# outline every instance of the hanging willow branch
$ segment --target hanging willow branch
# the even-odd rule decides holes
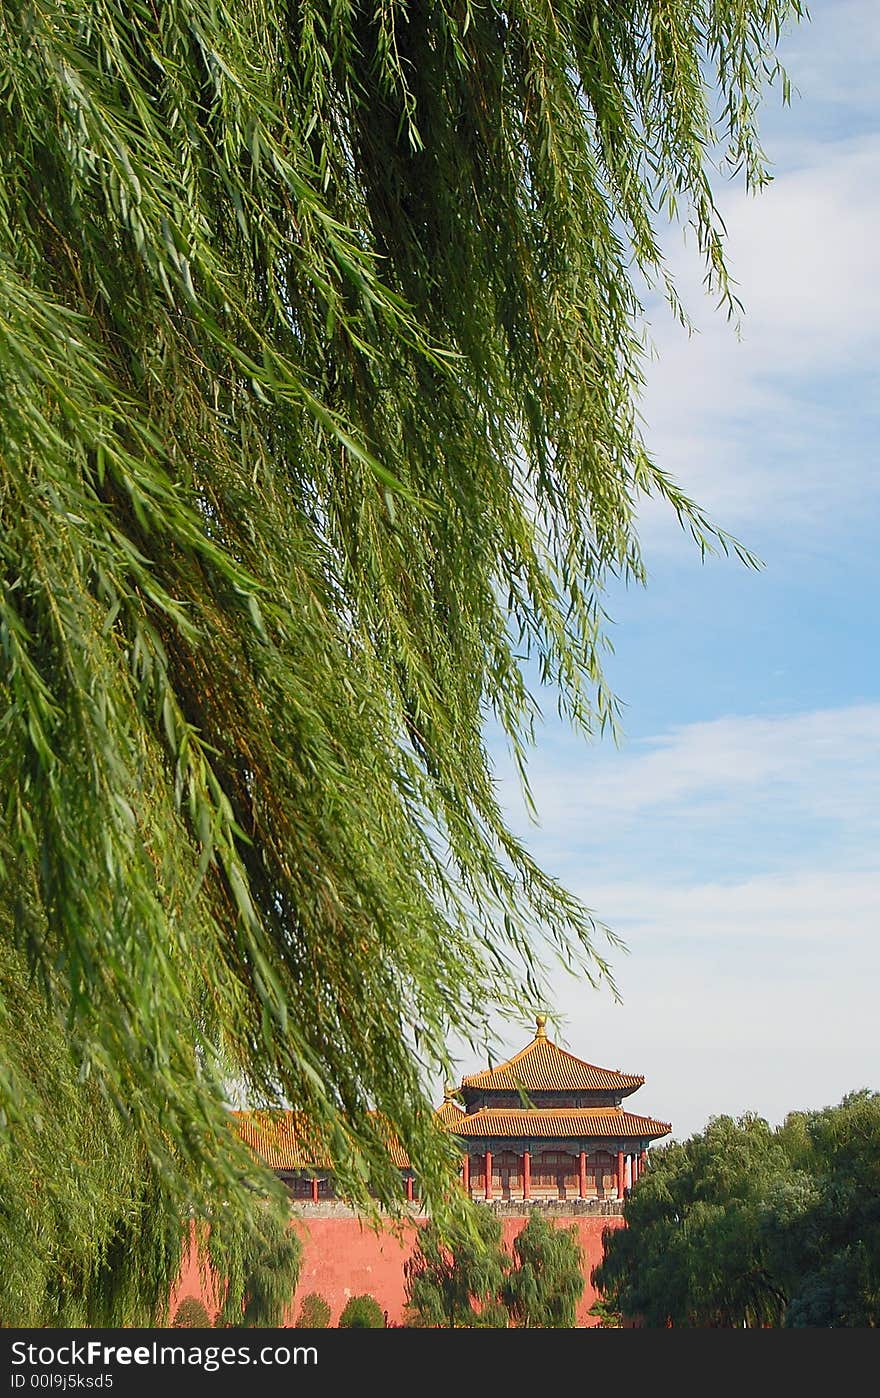
[[[613,725],[616,707],[601,674],[603,582],[613,574],[644,578],[633,522],[640,495],[663,496],[703,549],[732,546],[652,461],[639,438],[634,405],[642,379],[635,265],[655,284],[667,282],[656,229],[668,213],[689,219],[721,301],[733,305],[707,170],[717,140],[751,187],[765,178],[753,119],[784,19],[802,14],[801,0],[640,0],[629,3],[293,0],[19,0],[0,10],[0,927],[19,968],[3,992],[31,976],[78,1076],[135,1139],[169,1208],[209,1210],[211,1196],[245,1217],[255,1174],[228,1130],[223,1084],[234,1078],[254,1104],[288,1103],[313,1119],[353,1200],[397,1195],[382,1117],[410,1151],[435,1207],[446,1193],[448,1146],[434,1137],[422,1069],[442,1065],[447,1035],[481,1036],[488,1004],[541,1000],[547,945],[594,980],[608,972],[591,915],[537,866],[504,824],[483,739],[486,716],[495,716],[524,765],[535,711],[527,666],[553,687],[562,712],[586,731]],[[1,1081],[10,1151],[24,1100],[50,1091],[40,1065],[9,1055]]]

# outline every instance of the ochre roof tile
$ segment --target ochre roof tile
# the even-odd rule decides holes
[[[465,1115],[464,1110],[454,1101],[447,1097],[441,1107],[436,1110],[434,1119],[439,1124],[454,1132],[458,1123]]]
[[[463,1116],[451,1129],[455,1135],[469,1140],[499,1137],[511,1138],[564,1138],[615,1137],[655,1139],[669,1133],[672,1125],[627,1112],[615,1107],[563,1108],[529,1109],[485,1108]]]
[[[628,1093],[644,1084],[644,1076],[621,1073],[588,1063],[561,1049],[540,1032],[533,1041],[511,1059],[495,1068],[464,1078],[461,1088],[499,1090],[612,1091]]]
[[[310,1169],[327,1170],[333,1168],[326,1148],[310,1137],[307,1122],[303,1114],[289,1111],[275,1112],[233,1112],[236,1132],[255,1154],[270,1168],[277,1171],[293,1171]],[[400,1168],[408,1168],[410,1163],[407,1154],[393,1137],[389,1142],[389,1150],[393,1163]]]
[[[617,1105],[573,1107],[484,1107],[468,1113],[455,1101],[453,1089],[448,1087],[445,1100],[434,1116],[438,1126],[463,1140],[487,1142],[500,1137],[564,1142],[573,1139],[656,1139],[671,1132],[671,1124],[629,1113]],[[463,1079],[462,1088],[508,1093],[512,1091],[605,1092],[626,1095],[642,1085],[645,1078],[598,1067],[567,1053],[546,1037],[544,1016],[539,1016],[537,1037],[511,1059],[497,1067]],[[274,1171],[332,1170],[328,1150],[318,1140],[302,1112],[233,1112],[236,1134]],[[408,1157],[396,1139],[388,1138],[392,1161],[401,1169],[411,1168]]]

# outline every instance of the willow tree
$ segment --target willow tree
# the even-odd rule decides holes
[[[591,914],[534,863],[499,809],[484,737],[487,716],[498,720],[523,771],[536,710],[528,676],[537,673],[579,729],[613,725],[616,705],[602,677],[603,587],[609,576],[644,577],[634,524],[640,496],[662,496],[703,549],[727,544],[645,450],[636,420],[642,351],[638,276],[674,295],[657,234],[668,215],[691,222],[713,287],[732,303],[708,171],[718,155],[753,188],[766,178],[755,120],[783,22],[802,13],[801,0],[435,1],[367,0],[22,0],[0,7],[0,926],[9,954],[3,995],[40,994],[42,1013],[96,1132],[120,1133],[169,1208],[247,1219],[257,1177],[227,1130],[225,1086],[232,1079],[254,1104],[292,1103],[315,1123],[353,1200],[397,1197],[387,1124],[407,1146],[434,1207],[448,1194],[448,1147],[432,1130],[424,1069],[441,1067],[448,1034],[481,1038],[488,1006],[540,1000],[545,945],[594,981],[609,971]],[[42,1207],[24,1181],[73,1169],[75,1134],[62,1128],[22,1163],[26,1103],[51,1100],[50,1065],[10,1051],[1,1078],[4,1142],[22,1183],[2,1221]]]
[[[506,1307],[521,1328],[575,1328],[577,1307],[585,1287],[584,1257],[576,1226],[560,1227],[532,1208],[527,1222],[514,1240],[512,1250],[514,1263],[504,1284],[503,1297]]]

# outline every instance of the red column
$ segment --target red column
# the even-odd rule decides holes
[[[470,1158],[468,1153],[462,1158],[462,1182],[465,1193],[470,1194]]]
[[[485,1196],[486,1200],[492,1200],[492,1154],[488,1149],[485,1153]]]
[[[639,1159],[639,1174],[640,1176],[646,1166],[647,1158],[647,1151],[643,1150],[640,1154]]]
[[[622,1199],[624,1195],[624,1153],[619,1151],[617,1157],[617,1195],[618,1199]]]
[[[412,1176],[406,1176],[406,1197],[409,1202],[412,1202],[414,1198],[414,1182]]]
[[[313,1178],[311,1182],[312,1196],[312,1202],[316,1204],[319,1202],[319,1182],[317,1178]]]
[[[587,1156],[586,1152],[582,1150],[579,1157],[579,1197],[582,1199],[586,1198],[587,1190]]]
[[[631,1160],[631,1183],[633,1187],[638,1180],[639,1168],[639,1157],[637,1153],[633,1153]]]
[[[523,1153],[522,1159],[523,1163],[523,1199],[527,1201],[530,1197],[531,1183],[531,1154],[528,1150]]]

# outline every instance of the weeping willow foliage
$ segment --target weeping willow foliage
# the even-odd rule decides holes
[[[20,0],[0,6],[0,921],[9,952],[2,1016],[8,1034],[23,1003],[54,1049],[24,1069],[8,1039],[2,1068],[5,1248],[61,1208],[85,1151],[91,1208],[112,1208],[99,1161],[107,1149],[136,1249],[165,1248],[164,1223],[139,1244],[136,1221],[223,1211],[247,1229],[256,1191],[272,1190],[229,1133],[223,1084],[234,1080],[253,1105],[291,1104],[312,1119],[352,1200],[397,1199],[400,1181],[386,1151],[389,1122],[418,1165],[430,1204],[449,1201],[448,1140],[433,1130],[423,1071],[443,1064],[447,1035],[482,1038],[487,1005],[540,1002],[548,950],[595,981],[609,971],[590,914],[537,865],[504,824],[483,739],[487,716],[499,722],[523,771],[537,707],[526,678],[536,671],[577,727],[613,726],[616,705],[602,677],[603,585],[610,576],[644,577],[633,521],[640,496],[663,496],[702,549],[729,545],[647,454],[635,418],[642,350],[635,273],[668,284],[656,230],[671,215],[692,223],[712,286],[733,304],[707,172],[717,143],[751,188],[766,178],[754,120],[783,22],[802,13],[800,0],[632,0],[628,3],[351,0]],[[58,1072],[71,1122],[42,1134],[28,1118],[27,1091],[52,1108]]]
[[[283,1191],[274,1180],[242,1217],[224,1205],[211,1172],[194,1167],[185,1154],[178,1151],[175,1176],[170,1181],[134,1126],[136,1115],[122,1102],[117,1108],[105,1083],[77,1070],[67,1025],[46,1005],[45,996],[27,983],[26,968],[4,939],[0,944],[0,1039],[7,1082],[4,1099],[15,1103],[0,1140],[0,1325],[65,1327],[167,1324],[169,1292],[181,1269],[194,1221],[204,1261],[213,1263],[227,1315],[239,1324],[274,1325],[296,1286],[301,1248],[297,1236],[289,1230]],[[180,1197],[185,1188],[190,1208],[183,1213]],[[136,1106],[137,1085],[132,1079],[130,1105]]]
[[[264,1207],[256,1216],[257,1226],[246,1232],[232,1234],[231,1238],[215,1227],[206,1237],[204,1250],[213,1262],[225,1285],[224,1303],[215,1324],[265,1328],[280,1328],[293,1297],[299,1276],[302,1247],[298,1236],[289,1226],[287,1218]]]

